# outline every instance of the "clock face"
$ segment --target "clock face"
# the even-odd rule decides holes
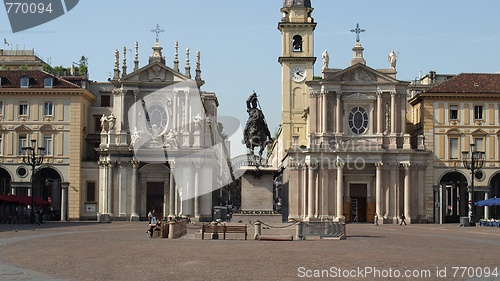
[[[306,76],[306,70],[303,68],[298,66],[291,69],[290,76],[293,82],[301,82],[305,80]]]

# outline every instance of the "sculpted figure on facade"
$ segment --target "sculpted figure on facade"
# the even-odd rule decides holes
[[[388,61],[390,65],[390,69],[396,69],[397,56],[396,55],[393,49],[392,51],[388,56]]]
[[[325,50],[322,55],[323,64],[322,69],[323,70],[327,69],[328,67],[329,69],[329,64],[330,58],[328,53],[326,49]]]
[[[178,148],[179,146],[177,140],[177,134],[175,131],[171,130],[169,132],[164,135],[164,142],[163,146],[166,147],[174,147]]]
[[[107,118],[108,125],[108,129],[110,132],[115,130],[116,118],[112,112]]]
[[[101,125],[101,132],[107,132],[108,129],[107,128],[108,120],[106,115],[104,113],[100,119]]]

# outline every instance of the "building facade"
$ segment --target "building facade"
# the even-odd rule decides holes
[[[86,152],[83,145],[87,127],[87,110],[96,98],[87,90],[66,80],[40,70],[23,70],[17,67],[17,70],[0,70],[0,190],[1,194],[32,195],[51,201],[52,212],[57,215],[52,219],[78,218],[80,214],[80,183],[82,179],[81,160]],[[32,146],[32,141],[36,141],[36,147],[45,147],[44,156],[44,162],[32,173],[31,167],[24,164],[22,159],[25,154],[23,147]],[[33,175],[34,191],[31,190],[31,179]],[[32,56],[29,52],[22,56]]]
[[[414,95],[409,101],[412,108],[412,114],[411,118],[414,128],[414,133],[417,137],[425,139],[425,146],[433,148],[433,161],[429,168],[429,172],[433,178],[434,223],[452,222],[458,222],[460,217],[468,217],[472,201],[476,202],[481,200],[500,196],[500,176],[498,172],[500,120],[498,103],[500,91],[500,74],[462,73],[439,84]],[[474,179],[474,194],[472,198],[472,172],[464,167],[462,152],[471,150],[471,144],[475,145],[475,150],[485,152],[485,159],[483,167],[475,172]],[[490,213],[490,207],[474,207],[475,220],[500,216],[493,207]]]

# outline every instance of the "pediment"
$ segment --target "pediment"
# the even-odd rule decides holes
[[[485,131],[481,129],[478,129],[474,131],[471,134],[471,135],[476,136],[483,136],[487,135],[487,131],[486,133]]]
[[[458,129],[454,128],[450,129],[445,133],[448,135],[462,135],[462,131]]]
[[[153,62],[121,78],[122,82],[179,82],[189,80],[186,76],[176,71],[165,65],[158,62]]]
[[[369,96],[365,94],[359,93],[355,93],[350,95],[342,97],[343,100],[374,100],[377,99],[373,96]]]
[[[335,82],[339,82],[362,83],[398,83],[399,81],[381,72],[367,66],[363,64],[357,64],[340,71],[331,77],[328,78],[324,81]]]
[[[24,125],[22,125],[18,126],[15,130],[17,132],[27,132],[31,131],[31,129]]]

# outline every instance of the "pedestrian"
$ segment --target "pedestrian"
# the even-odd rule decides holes
[[[148,230],[149,236],[149,238],[152,238],[154,229],[157,225],[158,222],[157,221],[155,212],[153,210],[152,215],[150,222],[150,229]]]
[[[378,215],[376,212],[374,217],[375,225],[378,226]]]
[[[153,215],[154,211],[155,210],[151,209],[148,214],[148,216],[147,214],[148,218],[149,224],[151,223],[152,213]]]
[[[405,220],[405,216],[403,212],[401,215],[401,219],[400,226],[404,223],[406,226],[407,224]]]

